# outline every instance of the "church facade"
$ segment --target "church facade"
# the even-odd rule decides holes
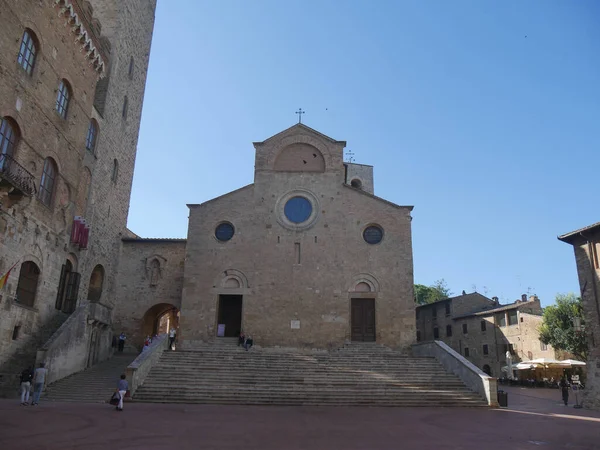
[[[373,167],[343,162],[345,142],[334,140],[302,124],[298,124],[262,142],[253,143],[256,150],[254,183],[204,203],[190,205],[188,236],[186,241],[127,238],[125,245],[129,250],[122,254],[122,268],[131,267],[125,272],[117,308],[131,308],[116,312],[117,322],[122,319],[122,327],[140,339],[140,319],[146,329],[160,327],[160,320],[154,315],[178,312],[180,349],[192,349],[201,343],[224,337],[235,337],[241,332],[252,335],[257,345],[291,347],[336,348],[348,341],[373,341],[395,348],[408,348],[415,340],[411,227],[411,206],[399,206],[374,195]],[[153,305],[165,305],[147,316]],[[132,307],[143,298],[145,305]],[[162,298],[161,292],[168,292],[169,298]],[[131,262],[123,261],[130,254]]]

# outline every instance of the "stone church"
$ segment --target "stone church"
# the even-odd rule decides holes
[[[236,337],[241,331],[251,334],[260,346],[335,348],[347,341],[373,341],[395,348],[406,348],[415,341],[411,228],[411,206],[400,206],[374,195],[373,167],[342,161],[345,142],[332,139],[302,124],[298,124],[254,145],[256,151],[254,183],[203,203],[190,205],[188,236],[186,240],[125,238],[121,257],[119,291],[114,319],[117,333],[120,327],[139,341],[143,335],[165,330],[165,317],[172,323],[179,322],[179,349],[192,349],[202,343],[223,337]]]

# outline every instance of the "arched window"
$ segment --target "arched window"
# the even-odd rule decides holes
[[[92,302],[98,302],[101,297],[103,288],[104,272],[102,265],[96,265],[91,275],[88,290],[88,299]]]
[[[7,117],[3,117],[5,118],[0,118],[0,155],[5,155],[12,156],[14,152],[18,139],[18,132],[16,127],[11,122]],[[4,164],[4,158],[0,157],[0,168],[2,168]]]
[[[92,119],[89,124],[88,130],[86,138],[86,149],[92,153],[94,153],[95,149],[98,132],[98,126],[96,120]]]
[[[129,70],[128,73],[129,79],[133,79],[134,67],[134,59],[132,55],[130,58]]]
[[[118,177],[118,163],[117,159],[114,159],[113,164],[113,169],[111,177],[112,182],[116,184]]]
[[[50,206],[52,202],[55,186],[55,182],[57,177],[57,173],[56,164],[52,158],[46,158],[44,165],[43,172],[40,184],[39,194],[39,198],[45,205]]]
[[[56,110],[63,119],[66,119],[71,95],[71,89],[69,83],[64,79],[60,82],[57,94],[56,104],[55,106]]]
[[[17,302],[26,306],[33,307],[35,301],[40,271],[37,265],[31,261],[26,261],[21,264],[20,273],[17,288]]]
[[[35,36],[31,30],[25,30],[22,39],[18,56],[18,64],[31,76],[34,67],[36,58],[37,50],[36,40]]]
[[[122,118],[126,120],[127,119],[128,107],[128,98],[126,95],[124,98],[122,114]]]

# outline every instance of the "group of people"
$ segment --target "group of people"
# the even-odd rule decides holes
[[[28,406],[29,404],[30,394],[32,397],[31,405],[34,406],[39,404],[41,394],[44,389],[46,381],[47,370],[44,363],[40,363],[38,368],[34,370],[31,366],[27,368],[21,373],[20,378],[21,402],[21,406]]]
[[[238,339],[238,346],[243,346],[247,352],[253,345],[253,340],[251,336],[249,334],[247,335],[243,332],[241,332]]]

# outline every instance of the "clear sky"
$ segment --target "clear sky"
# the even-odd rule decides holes
[[[307,111],[302,122],[335,139],[346,140],[358,163],[375,165],[375,194],[400,205],[412,205],[415,283],[429,284],[443,277],[455,294],[475,290],[509,303],[528,291],[537,294],[547,306],[558,292],[579,291],[572,247],[557,240],[555,236],[600,221],[598,200],[600,159],[600,1],[523,1],[273,0],[158,0],[155,26],[128,226],[142,237],[185,237],[187,233],[187,203],[200,203],[253,182],[254,142],[263,140],[296,123],[299,106]]]

